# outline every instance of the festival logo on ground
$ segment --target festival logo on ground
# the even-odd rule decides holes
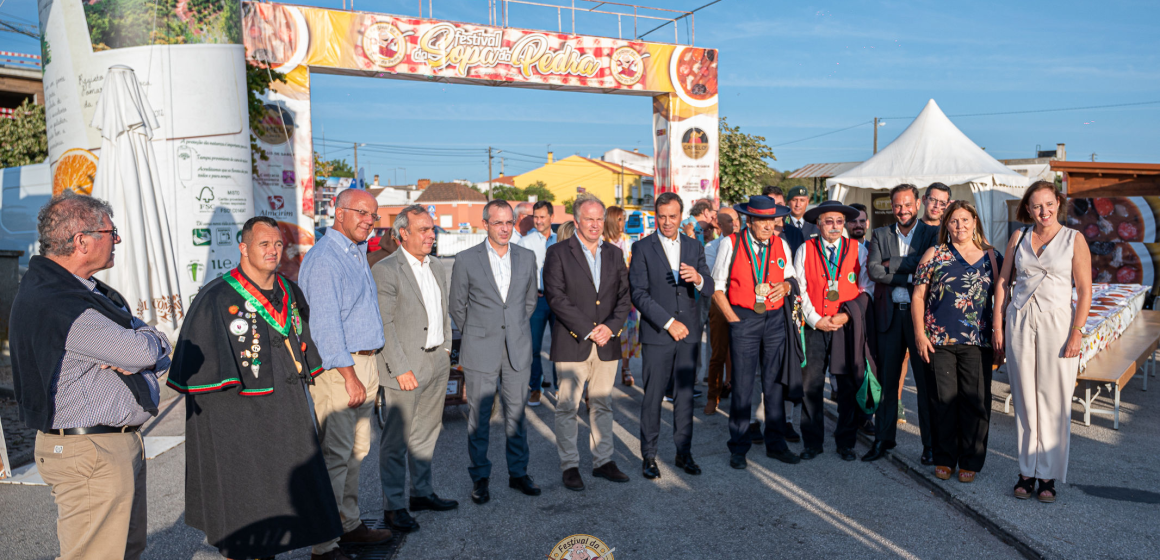
[[[613,553],[615,549],[593,536],[584,534],[576,534],[568,537],[557,543],[547,557],[553,560],[614,560]]]
[[[614,52],[611,59],[612,63],[611,69],[613,78],[619,83],[626,86],[630,86],[635,84],[640,81],[644,74],[644,61],[642,56],[634,49],[630,47],[621,47]],[[649,56],[648,52],[643,56]]]
[[[363,49],[367,56],[376,66],[385,69],[394,67],[402,61],[407,53],[407,46],[406,37],[415,33],[411,32],[403,33],[392,24],[384,22],[380,22],[371,25],[364,33],[362,44]]]
[[[693,159],[700,159],[709,153],[710,144],[708,135],[701,129],[694,127],[687,130],[682,136],[682,149],[685,155]]]

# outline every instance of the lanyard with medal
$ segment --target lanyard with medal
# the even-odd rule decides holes
[[[822,249],[823,240],[818,239],[817,248],[819,255],[825,264],[828,288],[826,295],[826,299],[832,302],[837,302],[840,298],[838,287],[839,274],[846,255],[844,238],[839,238],[837,250],[839,254],[839,261],[835,263],[824,255]]]
[[[753,244],[755,240],[752,238],[752,234],[747,228],[745,238],[748,255],[753,268],[755,291],[755,302],[754,311],[760,315],[766,311],[766,301],[767,297],[772,291],[772,287],[769,283],[765,282],[765,278],[768,271],[768,262],[767,251],[769,247],[768,243],[758,252],[754,250]],[[759,258],[754,258],[756,254]]]

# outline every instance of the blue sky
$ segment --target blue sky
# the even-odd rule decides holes
[[[725,0],[696,13],[696,45],[720,48],[720,114],[746,132],[764,136],[777,156],[776,169],[793,169],[812,162],[862,161],[872,155],[872,117],[888,117],[880,131],[879,147],[889,144],[932,97],[969,137],[997,158],[1033,157],[1036,144],[1048,149],[1066,142],[1069,159],[1108,161],[1160,162],[1160,103],[1118,108],[968,117],[962,115],[1160,101],[1160,4],[1153,2],[918,2],[912,1],[805,3]],[[413,183],[417,178],[486,180],[486,146],[505,150],[505,169],[510,176],[537,167],[550,145],[558,158],[575,153],[596,156],[615,146],[652,153],[649,98],[449,85],[318,75],[313,76],[314,135],[341,140],[441,149],[410,156],[361,148],[358,161],[370,175]],[[433,0],[435,18],[485,23],[487,0]],[[513,5],[510,24],[518,27],[555,29],[555,10]],[[418,0],[359,0],[356,9],[415,16]],[[578,21],[577,33],[616,36],[616,19],[591,16]],[[0,50],[38,51],[36,41],[10,33],[0,33]],[[0,13],[35,22],[35,1],[4,3]],[[653,0],[653,6],[690,10],[710,0]],[[304,4],[341,8],[341,0],[305,0]],[[327,156],[351,158],[351,149],[327,147]],[[672,41],[670,27],[648,36],[649,40]],[[805,141],[796,141],[860,123],[858,127]]]

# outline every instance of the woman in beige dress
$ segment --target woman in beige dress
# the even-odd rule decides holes
[[[1064,199],[1051,182],[1038,181],[1027,189],[1019,206],[1017,217],[1021,222],[1034,224],[1013,234],[1008,244],[1004,265],[995,293],[995,310],[993,322],[993,342],[995,350],[1006,354],[1017,425],[1020,477],[1014,488],[1015,498],[1026,499],[1036,494],[1040,502],[1054,502],[1057,495],[1055,479],[1066,481],[1071,421],[1071,400],[1078,372],[1082,332],[1090,308],[1092,296],[1091,257],[1087,242],[1076,230],[1062,226],[1058,218],[1064,207]],[[1072,305],[1073,284],[1078,297],[1076,305]]]

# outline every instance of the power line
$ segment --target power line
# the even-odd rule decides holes
[[[699,7],[682,16],[676,18],[669,23],[662,24],[636,37],[636,39],[639,39],[670,24],[676,25],[676,22],[687,17],[692,14],[702,9],[722,1],[723,0],[713,0],[713,1]]]
[[[817,138],[863,126],[871,123],[874,121],[865,121],[860,123],[846,127],[838,129],[812,136],[779,144],[769,147],[774,148],[796,143],[805,141]]]

